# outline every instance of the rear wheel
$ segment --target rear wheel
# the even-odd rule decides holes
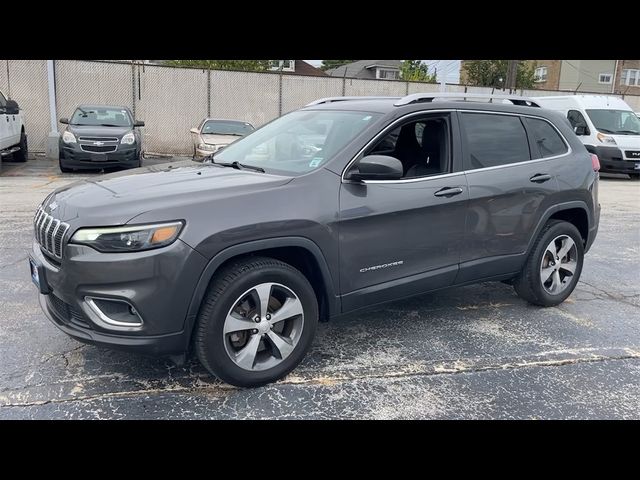
[[[226,382],[240,387],[251,387],[263,385],[284,377],[300,363],[309,348],[314,337],[318,319],[318,308],[314,290],[304,275],[296,269],[285,263],[269,258],[256,257],[239,261],[227,267],[214,277],[200,311],[194,337],[195,350],[200,361],[210,372]]]
[[[28,151],[27,138],[26,133],[22,129],[19,146],[21,148],[17,152],[13,153],[13,160],[19,162],[26,162],[28,158]]]
[[[563,302],[573,291],[579,279],[583,265],[584,251],[583,241],[579,232],[573,224],[558,220],[553,220],[545,226],[532,250],[522,271],[514,280],[514,289],[520,297],[534,304],[544,306],[554,306]]]

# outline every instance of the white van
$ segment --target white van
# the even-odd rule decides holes
[[[535,97],[535,102],[542,107],[562,112],[567,118],[576,133],[589,152],[597,154],[599,158],[602,172],[623,173],[629,174],[633,178],[640,178],[640,120],[628,104],[618,97],[599,95],[571,95],[563,96]]]

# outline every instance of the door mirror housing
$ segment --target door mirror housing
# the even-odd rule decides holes
[[[19,113],[19,107],[17,102],[13,100],[9,99],[6,102],[6,106],[5,113],[9,115],[14,115]]]
[[[134,127],[144,127],[145,125],[144,121],[137,121],[137,119],[134,123]]]
[[[397,158],[384,155],[369,155],[364,157],[348,172],[347,179],[356,181],[369,180],[396,180],[402,178],[404,172],[402,163]]]
[[[195,127],[191,129],[190,128],[190,133],[195,134],[199,134],[199,132],[197,128]]]
[[[65,117],[62,118],[60,118],[59,121],[61,124],[69,124],[69,119]]]
[[[581,124],[583,125],[576,125],[574,128],[574,132],[579,136],[589,135],[590,133],[587,125]]]

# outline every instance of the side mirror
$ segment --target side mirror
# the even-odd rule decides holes
[[[135,121],[134,123],[134,127],[144,127],[145,125],[144,121]]]
[[[9,115],[14,115],[19,113],[19,107],[17,102],[13,100],[8,99],[6,102],[6,108],[5,113]]]
[[[393,180],[400,179],[403,175],[403,166],[400,160],[390,156],[382,155],[369,155],[364,157],[348,172],[347,179],[356,181],[369,180]]]
[[[197,128],[195,127],[191,129],[190,128],[190,133],[195,134],[199,134],[199,132]]]
[[[62,118],[60,118],[59,121],[61,124],[69,124],[69,119],[65,117]]]
[[[574,132],[579,136],[589,135],[589,131],[587,126],[585,125],[578,125],[574,127]]]

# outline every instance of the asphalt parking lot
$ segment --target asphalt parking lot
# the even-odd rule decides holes
[[[56,329],[41,312],[28,270],[27,257],[31,242],[33,210],[52,189],[92,174],[61,174],[53,162],[34,158],[26,164],[3,163],[0,175],[0,419],[41,419],[64,418],[91,419],[210,419],[298,418],[447,419],[460,418],[527,419],[556,418],[640,418],[640,182],[628,180],[626,176],[602,176],[600,190],[602,210],[599,236],[586,258],[580,284],[569,299],[558,307],[543,309],[528,305],[517,297],[510,286],[500,283],[487,283],[425,295],[360,312],[320,326],[313,348],[302,365],[283,381],[262,388],[245,390],[231,387],[211,378],[195,360],[180,368],[167,362],[80,344]],[[147,160],[157,164],[170,159]]]

